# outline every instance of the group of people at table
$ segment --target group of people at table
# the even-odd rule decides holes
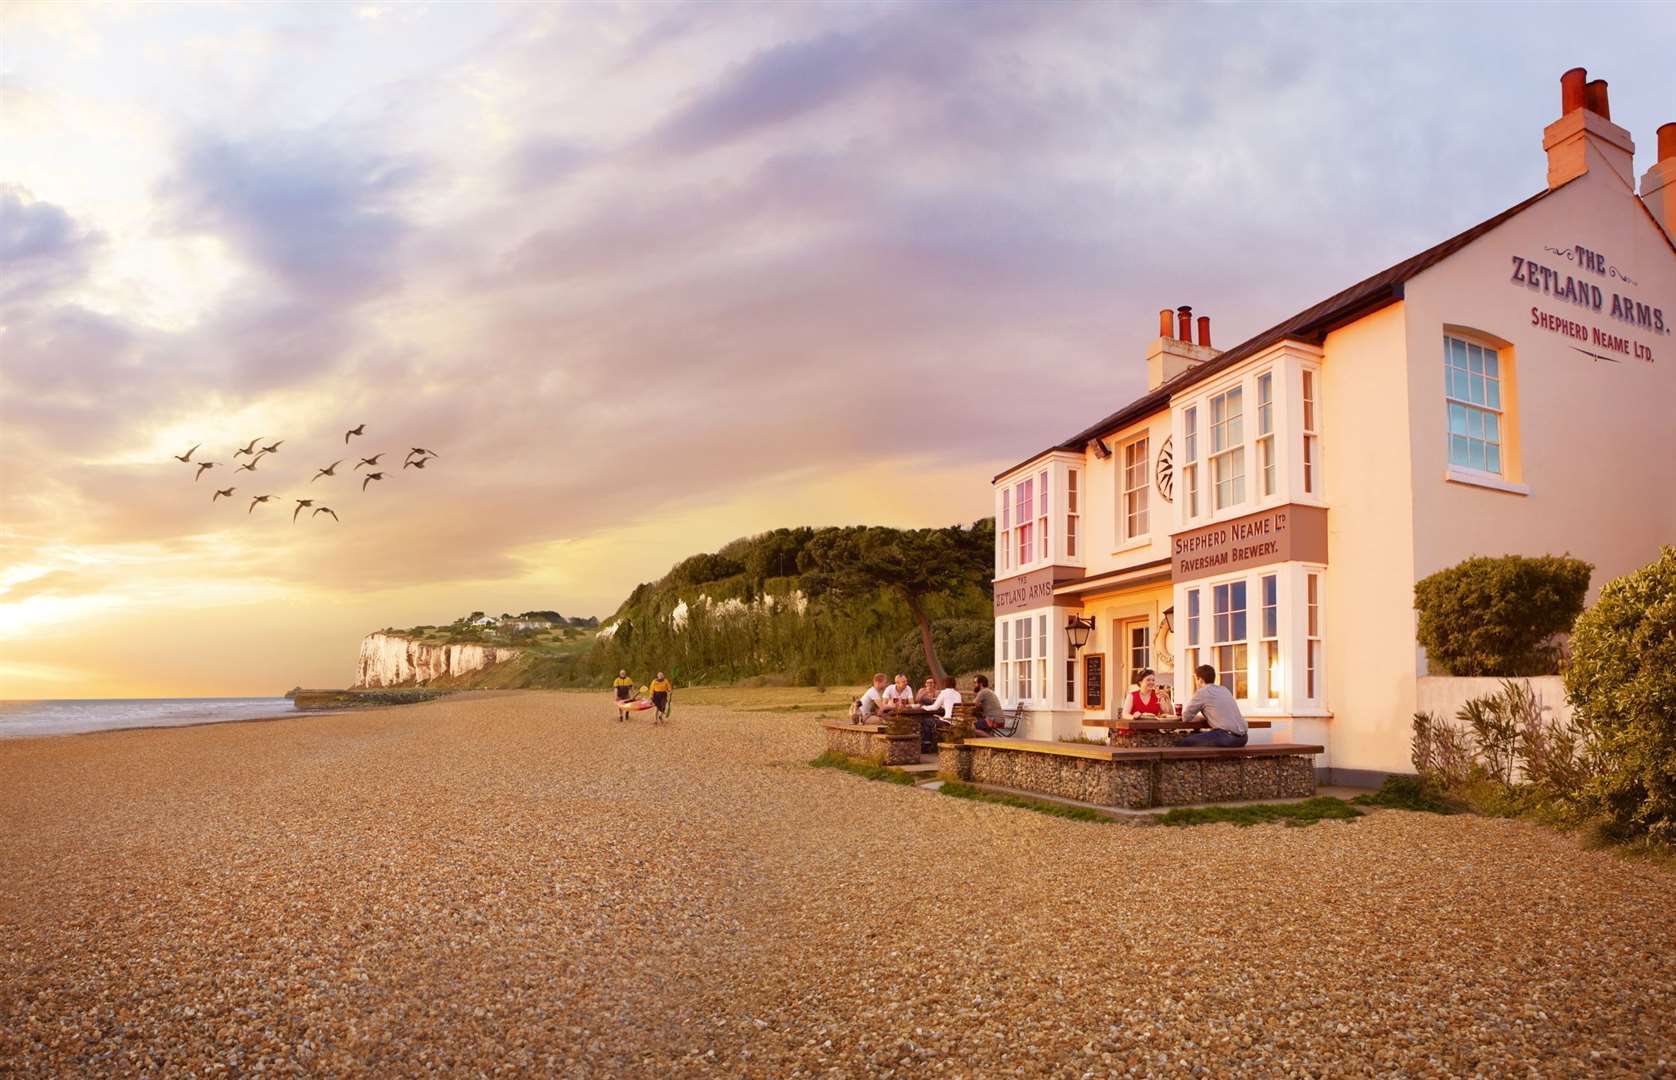
[[[1159,694],[1156,675],[1150,668],[1140,671],[1114,727],[1121,729],[1127,720],[1139,723],[1167,722],[1177,728],[1202,728],[1178,738],[1177,746],[1241,747],[1247,744],[1248,727],[1232,693],[1218,682],[1213,666],[1200,664],[1193,673],[1195,691],[1189,701],[1169,718]],[[898,674],[892,683],[884,673],[875,673],[870,686],[858,700],[851,714],[855,722],[867,723],[892,713],[908,713],[920,716],[922,748],[931,749],[937,740],[939,726],[951,723],[955,707],[964,701],[954,678],[928,678],[916,692],[906,675]],[[1004,718],[1004,706],[984,675],[975,676],[975,729],[985,736],[1000,731]]]

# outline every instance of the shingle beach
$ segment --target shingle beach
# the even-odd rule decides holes
[[[1526,823],[1388,811],[1305,827],[1134,827],[1069,821],[806,767],[821,748],[820,728],[806,717],[680,707],[670,727],[616,723],[605,696],[530,692],[469,698],[356,714],[0,742],[0,1075],[460,1075],[673,1076],[1676,1075],[1676,874],[1579,847],[1574,838]]]

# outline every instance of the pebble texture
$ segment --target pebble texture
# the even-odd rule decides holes
[[[728,1077],[1253,1075],[1258,1076],[1661,1076],[1676,1055],[1676,875],[1577,847],[1573,839],[1526,823],[1388,812],[1307,827],[1112,828],[959,799],[805,766],[824,744],[819,726],[803,719],[685,706],[668,727],[613,722],[597,696],[528,693],[274,722],[0,742],[0,1072],[26,1076],[405,1076]]]

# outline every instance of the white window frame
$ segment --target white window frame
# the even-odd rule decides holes
[[[1039,700],[1046,701],[1050,693],[1050,684],[1048,680],[1048,615],[1044,612],[1038,616],[1039,636],[1036,662],[1037,666],[1035,683],[1040,695]]]
[[[1319,570],[1307,570],[1305,576],[1305,683],[1302,699],[1313,704],[1320,703],[1324,697],[1324,646],[1322,601],[1323,597],[1323,576]]]
[[[1321,404],[1319,397],[1319,371],[1306,365],[1301,371],[1301,394],[1302,406],[1301,445],[1303,472],[1303,493],[1320,497],[1320,449],[1319,428]]]
[[[1260,670],[1265,702],[1271,706],[1279,704],[1282,695],[1285,657],[1279,634],[1279,605],[1280,583],[1279,574],[1271,572],[1258,576],[1258,632],[1261,665]]]
[[[998,537],[1000,551],[999,568],[1002,572],[1012,569],[1012,551],[1011,547],[1012,537],[1011,525],[1012,509],[1012,491],[1010,485],[1001,487],[1001,508],[1000,529]]]
[[[1136,540],[1150,535],[1150,432],[1138,436],[1122,444],[1119,457],[1118,478],[1120,493],[1118,509],[1120,521],[1119,535],[1124,542]],[[1138,483],[1132,487],[1131,483],[1138,470]],[[1132,455],[1137,459],[1131,463]]]
[[[1209,402],[1211,420],[1210,437],[1210,454],[1213,510],[1220,511],[1245,503],[1244,389],[1242,385],[1236,385],[1210,397]],[[1238,405],[1238,412],[1230,412],[1230,402]],[[1216,419],[1220,409],[1221,419]]]
[[[1184,508],[1188,519],[1199,517],[1198,456],[1197,405],[1186,407],[1183,412],[1184,444],[1183,466]]]
[[[1257,375],[1256,382],[1258,432],[1257,445],[1259,491],[1261,499],[1271,497],[1276,493],[1276,463],[1274,429],[1274,372],[1270,370]]]
[[[1238,700],[1249,700],[1250,612],[1250,591],[1248,579],[1242,576],[1211,585],[1211,647],[1218,679]],[[1234,628],[1240,623],[1244,624],[1245,634],[1234,634]],[[1225,589],[1227,598],[1226,612],[1219,607]],[[1237,609],[1233,606],[1236,590],[1242,603]]]
[[[1019,481],[1015,486],[1014,524],[1018,550],[1018,565],[1020,569],[1034,561],[1034,537],[1032,533],[1034,506],[1034,479],[1028,477]]]
[[[1013,643],[1012,677],[1010,681],[1014,701],[1034,700],[1032,683],[1033,665],[1032,649],[1034,616],[1026,615],[1012,619]]]
[[[1443,336],[1445,387],[1445,459],[1449,468],[1503,479],[1507,479],[1508,461],[1506,404],[1504,390],[1506,367],[1501,356],[1501,348],[1461,334],[1446,332]],[[1457,463],[1455,456],[1458,447],[1465,451],[1465,461]],[[1479,450],[1478,464],[1472,464],[1474,443]],[[1456,367],[1456,345],[1464,366]],[[1478,370],[1473,370],[1473,361],[1478,363]],[[1462,430],[1457,432],[1457,416]]]
[[[1199,665],[1202,610],[1201,590],[1195,587],[1187,590],[1186,601],[1186,642],[1184,655],[1190,687],[1193,672]]]
[[[1045,562],[1051,559],[1049,520],[1050,512],[1049,489],[1049,469],[1042,469],[1039,475],[1040,488],[1037,497],[1037,527],[1039,531],[1038,548],[1039,559]]]
[[[1079,558],[1077,549],[1079,540],[1080,508],[1079,502],[1081,491],[1079,468],[1067,468],[1066,476],[1067,486],[1067,509],[1065,537],[1066,541],[1066,559],[1075,559]]]

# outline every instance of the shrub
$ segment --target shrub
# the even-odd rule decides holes
[[[1393,775],[1386,778],[1377,792],[1358,795],[1350,801],[1356,805],[1383,807],[1441,814],[1449,814],[1454,812],[1435,785],[1420,776]]]
[[[1471,732],[1484,768],[1490,778],[1504,785],[1511,784],[1515,745],[1518,737],[1518,722],[1505,694],[1499,693],[1470,699],[1463,704],[1456,717]]]
[[[1411,760],[1419,776],[1446,788],[1465,781],[1473,765],[1473,751],[1465,732],[1428,712],[1416,712],[1413,718],[1413,734],[1411,744]]]
[[[1595,766],[1584,790],[1585,806],[1606,818],[1617,832],[1628,837],[1645,836],[1665,845],[1676,844],[1676,547],[1665,546],[1656,561],[1605,586],[1596,604],[1578,619],[1572,640],[1572,659],[1566,674],[1567,693],[1582,729],[1587,752]]]
[[[1571,557],[1471,557],[1457,565],[1430,575],[1416,583],[1414,605],[1419,614],[1418,638],[1431,661],[1450,674],[1461,676],[1510,676],[1551,674],[1557,671],[1559,654],[1553,637],[1568,630],[1581,612],[1593,566]]]

